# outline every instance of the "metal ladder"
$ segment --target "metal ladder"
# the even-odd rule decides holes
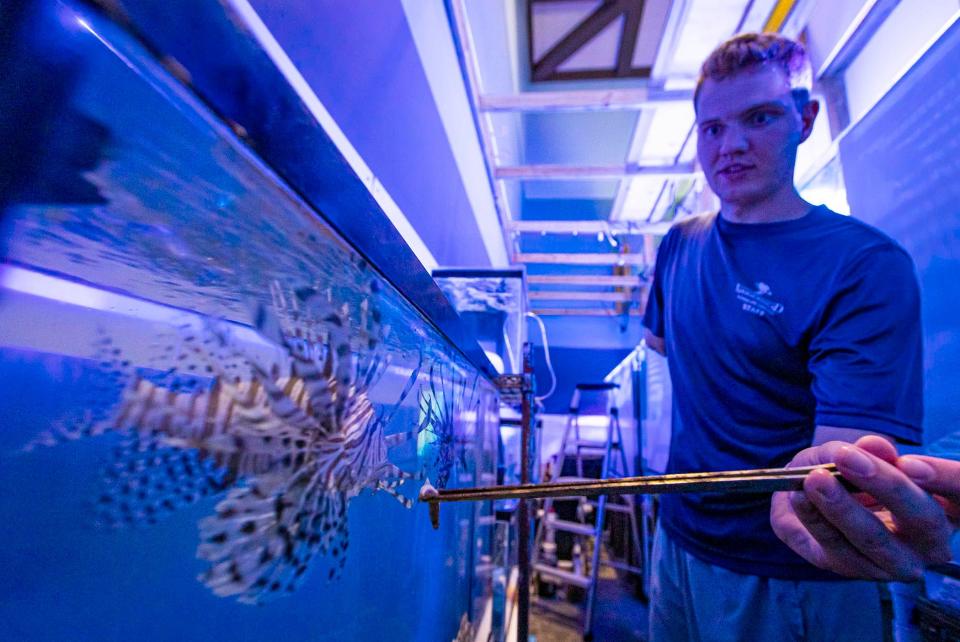
[[[614,559],[610,553],[601,557],[606,510],[628,514],[631,546],[636,560],[642,560],[634,497],[630,495],[618,496],[619,503],[612,501],[604,494],[597,499],[576,498],[578,521],[549,519],[555,499],[544,499],[543,516],[536,531],[533,561],[533,571],[558,583],[576,586],[587,591],[584,630],[584,639],[591,639],[598,574],[601,564],[635,574],[642,574],[642,569],[626,562]],[[613,397],[618,384],[609,383],[591,384],[581,383],[576,386],[558,456],[557,474],[561,474],[567,457],[573,457],[576,465],[576,477],[559,477],[556,481],[571,481],[584,478],[584,459],[600,457],[600,478],[604,479],[629,476],[629,471],[624,450],[617,406]],[[551,530],[572,533],[580,549],[580,572],[560,569],[542,558],[541,548],[546,538],[552,538]],[[584,415],[598,415],[606,418],[606,437],[601,442],[582,439],[580,420]],[[588,544],[593,544],[588,567],[586,563]],[[593,524],[587,521],[588,514],[596,512]],[[583,412],[591,409],[602,409],[601,413]]]

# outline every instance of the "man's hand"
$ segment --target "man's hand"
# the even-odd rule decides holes
[[[788,466],[792,467],[836,463],[841,475],[863,492],[851,494],[827,471],[814,471],[805,479],[803,491],[774,493],[771,510],[771,524],[778,537],[797,553],[816,566],[849,577],[887,581],[911,581],[920,578],[926,565],[948,562],[951,558],[949,540],[954,530],[960,526],[960,462],[924,456],[899,456],[891,443],[881,437],[867,436],[853,444],[833,441],[801,451]]]

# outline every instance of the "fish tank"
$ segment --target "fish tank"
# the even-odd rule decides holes
[[[321,106],[294,83],[249,6],[242,2],[83,2],[43,0],[0,12],[0,53],[8,72],[0,83],[0,132],[10,133],[0,214],[0,480],[0,587],[0,637],[9,640],[471,640],[491,606],[490,562],[494,522],[490,503],[445,506],[435,531],[417,492],[427,480],[437,488],[493,483],[497,465],[498,396],[492,366],[445,297],[389,222],[390,202]]]
[[[504,381],[520,376],[523,370],[523,355],[527,339],[526,326],[526,274],[524,268],[457,268],[443,267],[432,270],[433,278],[469,330]],[[516,602],[508,597],[515,594],[517,579],[517,546],[516,501],[496,502],[493,514],[488,514],[481,520],[492,528],[484,534],[492,540],[477,569],[482,578],[492,583],[493,597],[490,613],[490,640],[503,640],[516,629]],[[521,484],[521,398],[519,390],[514,388],[513,392],[501,394],[499,409],[499,427],[493,442],[498,449],[498,465],[495,482],[501,484]],[[539,480],[535,474],[531,481]]]
[[[434,279],[470,330],[477,337],[478,343],[501,375],[518,375],[522,372],[524,347],[527,341],[526,278],[525,268],[437,268],[432,271]],[[519,395],[508,399],[502,398],[499,436],[501,441],[500,460],[502,483],[520,483],[520,418]]]
[[[527,337],[526,328],[526,270],[522,268],[435,268],[432,273],[435,280],[465,323],[477,338],[478,342],[500,374],[519,374],[522,370],[522,349]]]

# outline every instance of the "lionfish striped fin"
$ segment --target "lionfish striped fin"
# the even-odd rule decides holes
[[[378,481],[376,485],[376,490],[383,491],[394,498],[406,508],[412,508],[413,504],[413,500],[401,494],[397,489],[401,483],[400,481],[392,481],[386,482],[382,481]]]
[[[292,388],[287,388],[285,384],[290,384],[289,379],[279,377],[279,372],[275,371],[271,373],[266,372],[258,365],[254,364],[254,372],[256,379],[263,388],[266,402],[273,417],[286,426],[305,431],[315,430],[316,424],[315,420],[307,414],[305,410],[291,399],[288,393]]]
[[[384,440],[386,447],[391,448],[407,442],[416,439],[419,433],[416,429],[412,430],[406,431],[400,433],[396,433],[384,436]]]
[[[211,567],[199,578],[219,596],[235,596],[244,603],[262,603],[296,590],[308,572],[312,558],[318,553],[329,553],[334,561],[329,575],[331,579],[338,575],[344,564],[347,541],[346,501],[342,494],[327,492],[315,485],[301,483],[283,484],[271,489],[271,484],[254,482],[251,486],[234,489],[217,507],[217,514],[201,521],[201,542],[197,552],[198,557],[209,562]]]
[[[393,404],[389,410],[385,412],[381,412],[377,422],[384,427],[388,426],[397,412],[413,389],[418,379],[423,363],[423,351],[420,349],[418,363],[412,370],[397,401]],[[416,436],[415,435],[405,437],[405,440]],[[390,437],[385,438],[390,441]],[[403,434],[409,435],[408,432]],[[391,440],[395,442],[398,440]]]

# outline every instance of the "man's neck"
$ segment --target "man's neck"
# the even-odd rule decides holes
[[[720,215],[729,222],[750,224],[779,222],[801,218],[809,211],[812,205],[804,200],[795,189],[791,187],[764,200],[751,203],[729,203],[721,202]]]

